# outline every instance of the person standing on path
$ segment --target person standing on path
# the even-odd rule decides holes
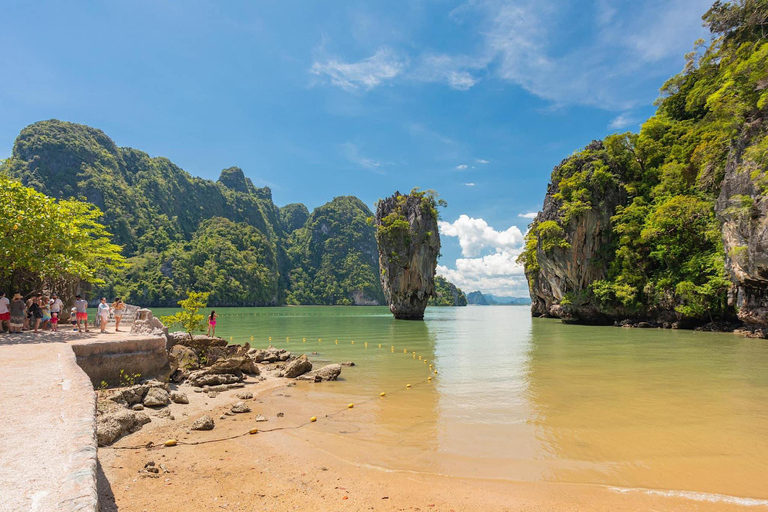
[[[126,307],[124,301],[123,303],[119,297],[117,297],[112,305],[113,313],[115,320],[115,332],[120,332],[119,328],[122,317]]]
[[[51,296],[50,304],[51,322],[51,328],[52,332],[58,332],[58,323],[61,315],[63,304],[56,293]]]
[[[102,297],[98,306],[98,311],[97,316],[100,323],[100,333],[107,333],[106,328],[109,319],[110,311],[110,307],[107,303],[106,298]]]
[[[208,318],[208,325],[209,323],[208,332],[208,336],[213,337],[215,337],[216,322],[217,316],[214,309],[212,310]]]
[[[31,300],[28,316],[30,321],[29,328],[33,330],[34,333],[38,333],[41,321],[43,317],[43,312],[40,303],[40,299],[38,296],[34,296]]]
[[[0,291],[0,331],[7,333],[11,333],[10,326],[10,302],[6,295],[5,291]]]
[[[89,332],[88,327],[88,316],[87,309],[88,305],[87,301],[83,299],[80,295],[76,295],[75,307],[76,311],[77,330],[80,332],[83,332],[83,327],[81,327],[81,322],[85,323],[84,324],[84,332]]]
[[[11,332],[20,333],[22,329],[25,319],[26,306],[22,296],[20,293],[15,293],[10,306],[10,326]]]
[[[50,326],[51,317],[50,304],[50,300],[47,296],[43,296],[40,300],[40,305],[42,312],[42,318],[41,329],[44,330]]]

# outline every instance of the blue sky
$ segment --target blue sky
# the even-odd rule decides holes
[[[654,111],[653,102],[663,81],[683,68],[683,56],[698,38],[707,36],[700,19],[710,0],[470,1],[203,2],[197,1],[23,2],[0,0],[0,158],[9,156],[14,138],[23,127],[38,120],[56,118],[101,128],[119,144],[169,158],[192,174],[216,180],[221,169],[237,164],[258,185],[270,185],[277,205],[303,201],[311,209],[339,195],[357,195],[372,207],[377,199],[416,187],[436,189],[449,205],[442,213],[443,255],[438,270],[467,291],[477,289],[503,295],[527,295],[523,274],[514,263],[531,213],[540,209],[552,167],[590,141],[617,131],[634,130]]]

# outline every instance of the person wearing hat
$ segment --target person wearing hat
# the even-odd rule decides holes
[[[9,299],[6,297],[6,293],[4,291],[0,291],[0,331],[5,332],[10,332],[10,308],[9,310],[10,303]]]
[[[81,321],[84,322],[84,328],[85,332],[89,332],[88,327],[88,316],[87,311],[88,303],[78,293],[75,303],[76,313],[77,327],[79,332],[83,332],[83,327],[81,327]]]
[[[21,333],[23,325],[25,319],[26,305],[21,294],[16,292],[10,305],[10,330],[14,333]]]

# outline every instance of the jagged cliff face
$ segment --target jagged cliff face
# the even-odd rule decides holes
[[[607,266],[604,256],[607,249],[613,245],[615,239],[611,226],[611,216],[615,214],[617,206],[625,204],[626,196],[619,182],[613,182],[605,190],[595,191],[595,203],[592,208],[565,223],[562,238],[558,243],[548,244],[543,240],[536,247],[537,268],[527,273],[532,302],[531,310],[534,316],[552,316],[561,318],[565,321],[576,321],[599,324],[611,321],[605,312],[599,310],[589,298],[589,287],[593,282],[607,278]],[[545,198],[543,208],[534,221],[534,225],[540,226],[547,222],[561,222],[563,202],[559,197],[559,183],[550,183]],[[591,174],[595,163],[604,164],[602,159],[597,156],[577,160],[573,172]],[[603,142],[594,141],[587,147],[588,151],[599,152],[603,150]],[[554,177],[559,175],[563,167],[573,159],[566,159],[553,172]]]
[[[768,198],[753,177],[757,173],[764,172],[755,162],[745,157],[745,146],[755,140],[751,137],[745,137],[730,153],[726,167],[726,173],[716,205],[717,215],[722,224],[722,233],[726,263],[733,284],[728,299],[738,312],[738,318],[751,328],[763,330],[768,327]]]
[[[405,196],[396,191],[394,195],[379,202],[377,208],[375,219],[382,287],[391,311],[397,319],[421,320],[430,297],[435,294],[435,273],[440,247],[440,241],[438,232],[436,203],[433,197],[425,193],[415,192]]]

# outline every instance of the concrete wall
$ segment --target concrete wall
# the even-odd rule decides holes
[[[165,337],[148,335],[142,337],[111,341],[97,341],[73,342],[71,346],[77,358],[77,363],[88,376],[95,387],[100,387],[102,380],[111,386],[120,385],[120,370],[131,375],[140,374],[141,379],[163,377],[168,371],[168,356]]]

